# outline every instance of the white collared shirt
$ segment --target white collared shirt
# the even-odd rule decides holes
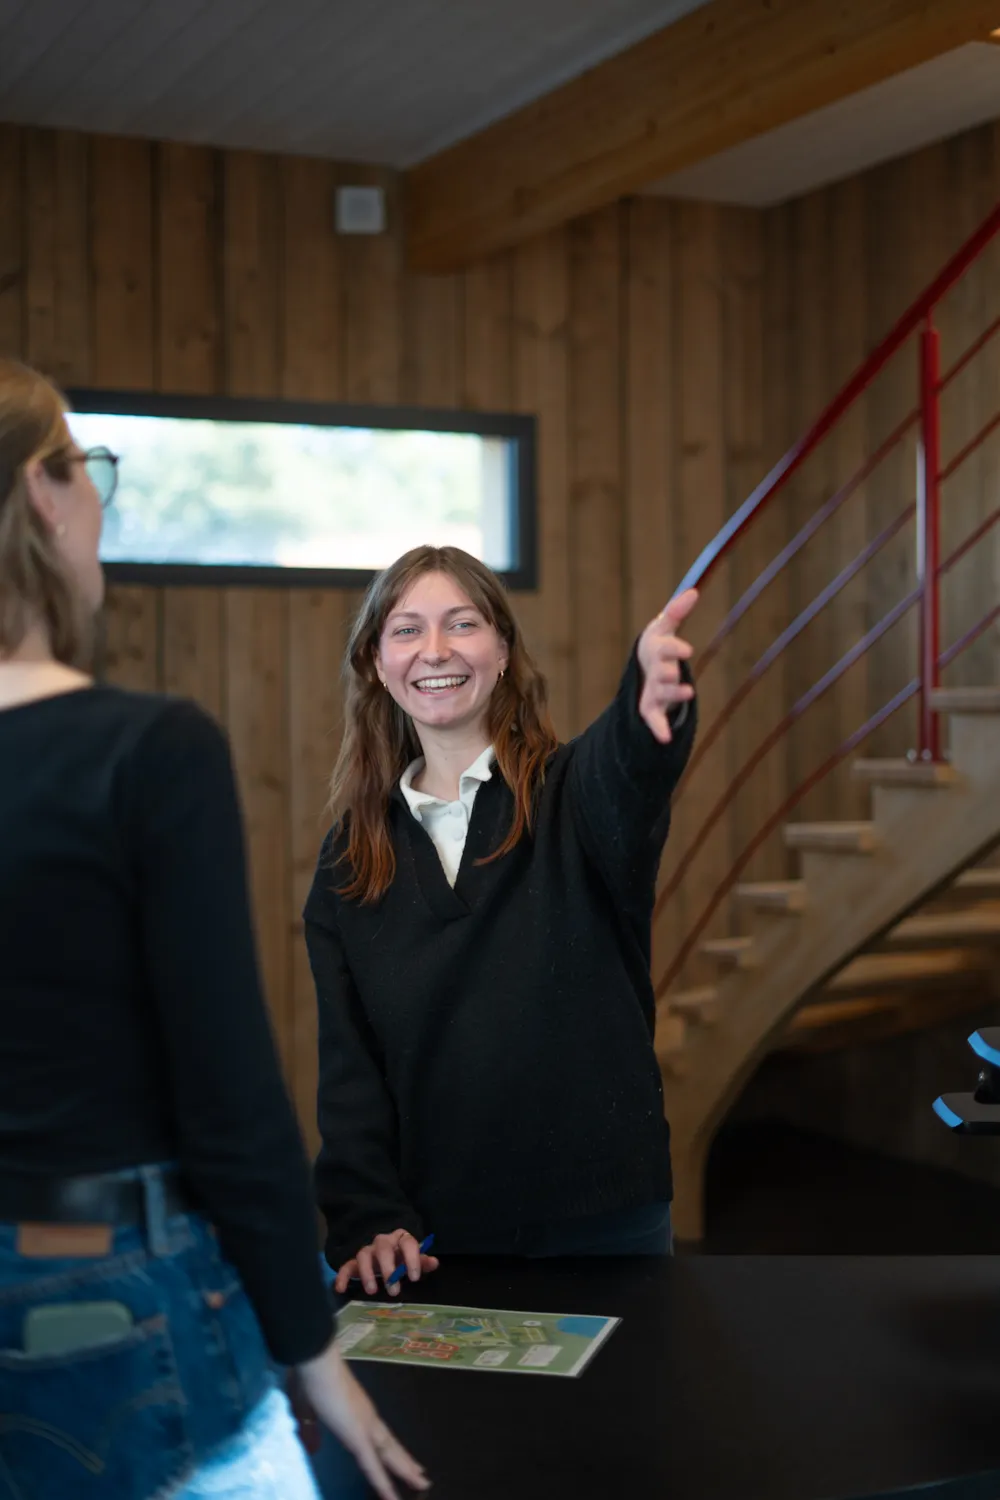
[[[400,780],[400,789],[413,815],[425,828],[436,848],[449,883],[454,888],[466,841],[474,801],[480,785],[492,778],[493,748],[489,745],[459,777],[459,797],[457,801],[448,802],[413,788],[412,782],[426,764],[423,757],[413,761],[404,772]]]

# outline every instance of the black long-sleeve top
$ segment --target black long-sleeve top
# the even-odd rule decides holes
[[[319,1000],[321,1153],[316,1167],[317,1196],[328,1224],[327,1259],[337,1267],[377,1234],[402,1227],[417,1235],[434,1231],[441,1251],[489,1247],[489,1234],[671,1198],[669,1134],[652,1040],[655,1019],[650,967],[650,927],[658,867],[669,824],[670,797],[689,754],[696,726],[693,703],[666,747],[657,742],[637,712],[642,675],[634,654],[615,700],[587,732],[557,750],[547,765],[533,833],[498,861],[478,863],[501,843],[512,821],[513,795],[497,773],[477,790],[458,878],[451,888],[431,839],[396,789],[388,809],[397,870],[387,894],[373,906],[342,899],[344,831],[330,831],[305,909],[307,939]]]
[[[190,702],[98,686],[3,710],[0,719],[0,1173],[44,1176],[99,1173],[145,1163],[175,1161],[241,1275],[275,1359],[290,1365],[318,1355],[332,1336],[331,1314],[320,1276],[311,1182],[301,1137],[280,1073],[259,978],[247,897],[242,827],[227,741],[210,718]]]

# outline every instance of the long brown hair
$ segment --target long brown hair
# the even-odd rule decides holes
[[[331,784],[330,807],[334,820],[347,828],[348,842],[344,858],[353,876],[339,894],[368,903],[380,899],[395,875],[395,858],[388,826],[389,800],[393,787],[411,761],[422,753],[411,719],[380,684],[374,659],[388,615],[421,576],[435,571],[449,575],[507,644],[508,663],[488,705],[487,728],[501,776],[514,794],[515,812],[506,839],[488,858],[495,859],[510,851],[532,827],[535,792],[543,780],[546,762],[558,743],[548,710],[546,682],[530,656],[500,580],[487,566],[459,548],[422,546],[407,553],[376,577],[367,591],[348,644],[344,669],[346,682],[345,729]]]
[[[13,360],[0,357],[0,659],[16,651],[35,622],[44,627],[53,656],[67,666],[87,665],[91,653],[93,621],[59,555],[52,536],[29,496],[25,473],[28,464],[39,459],[50,477],[63,483],[71,478],[72,440],[65,420],[66,402],[59,392],[43,375]]]

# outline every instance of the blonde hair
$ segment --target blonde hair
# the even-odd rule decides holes
[[[487,730],[496,755],[497,768],[514,795],[514,816],[506,838],[489,858],[498,858],[513,848],[532,827],[535,796],[558,741],[548,712],[546,682],[530,655],[500,579],[480,561],[456,547],[421,547],[410,551],[377,576],[369,588],[351,634],[345,660],[346,693],[344,734],[331,785],[330,810],[349,835],[344,858],[352,877],[340,892],[343,896],[373,903],[387,891],[396,871],[388,820],[389,799],[394,785],[412,759],[422,753],[411,720],[380,685],[374,658],[388,615],[421,576],[435,571],[449,575],[506,643],[509,662],[493,693],[488,707]]]
[[[38,622],[45,629],[53,656],[68,666],[89,665],[93,639],[93,620],[57,550],[52,534],[31,500],[26,479],[26,467],[39,459],[50,478],[64,483],[71,478],[72,441],[65,418],[67,403],[57,388],[38,372],[16,361],[0,357],[0,658],[16,653],[31,626]]]

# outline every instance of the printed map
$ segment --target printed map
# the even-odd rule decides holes
[[[352,1301],[339,1311],[337,1346],[347,1359],[535,1375],[578,1376],[621,1320],[596,1316],[518,1312],[420,1304],[394,1304]]]

